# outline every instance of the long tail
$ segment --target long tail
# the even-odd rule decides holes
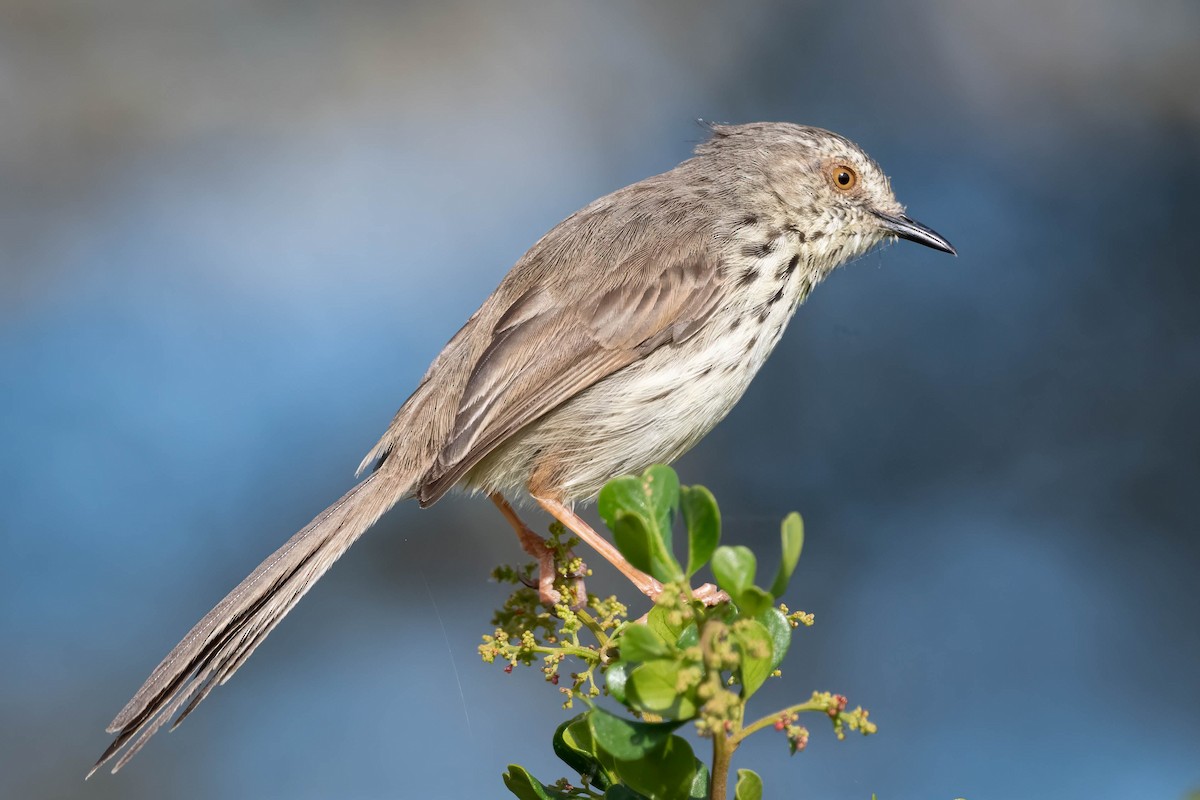
[[[216,685],[225,683],[328,568],[410,488],[392,474],[376,472],[361,482],[273,553],[208,613],[157,666],[140,689],[106,729],[118,735],[89,772],[88,777],[119,752],[133,737],[138,737],[120,757],[112,771],[119,771],[170,718],[183,706],[171,729],[188,716]]]

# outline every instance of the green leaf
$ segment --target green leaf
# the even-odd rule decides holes
[[[676,642],[676,646],[681,649],[697,646],[699,642],[699,633],[697,623],[690,623],[682,632],[679,636]]]
[[[665,640],[647,624],[630,623],[623,628],[620,636],[617,641],[622,661],[644,662],[659,658],[664,658],[671,655],[671,649]],[[672,641],[676,637],[672,636],[668,641]]]
[[[690,578],[711,558],[720,540],[720,516],[718,506],[711,492],[702,486],[681,487],[680,508],[687,527],[688,539],[688,563],[686,576]]]
[[[694,716],[697,708],[694,692],[687,690],[682,694],[677,691],[680,671],[684,665],[679,661],[664,659],[645,663],[634,669],[630,674],[627,690],[628,708],[655,715],[668,720],[684,720]]]
[[[563,723],[558,728],[553,739],[553,748],[556,755],[589,783],[601,789],[608,787],[614,782],[615,777],[608,773],[595,754],[595,747],[585,713]]]
[[[597,510],[606,523],[611,527],[611,523],[618,511],[634,512],[642,508],[640,480],[635,476],[628,475],[612,479],[603,486],[597,498]]]
[[[772,671],[772,647],[770,634],[762,624],[753,620],[746,620],[737,624],[734,630],[734,638],[742,657],[740,671],[743,690],[743,699],[747,699],[758,690]]]
[[[552,800],[551,796],[543,785],[529,774],[523,767],[511,763],[502,777],[506,787],[521,800]]]
[[[608,789],[603,796],[604,800],[646,800],[645,796],[637,793],[625,786],[620,784],[616,784]]]
[[[611,517],[605,517],[606,524],[613,533],[614,544],[628,562],[643,572],[651,572],[655,561],[651,551],[655,537],[650,530],[648,521],[636,513],[623,510],[616,510]]]
[[[655,756],[665,745],[671,734],[683,722],[650,723],[627,720],[597,707],[586,714],[594,743],[618,760],[627,761]]]
[[[707,765],[697,758],[692,783],[689,792],[687,796],[688,800],[708,800],[710,791],[710,774]]]
[[[626,704],[626,691],[627,679],[630,666],[623,662],[617,662],[609,667],[604,675],[606,687],[610,696],[622,704]]]
[[[657,634],[662,641],[674,645],[678,640],[683,630],[681,626],[671,624],[669,618],[672,612],[657,604],[647,613],[646,625]]]
[[[664,582],[674,581],[683,577],[682,570],[672,552],[672,521],[679,502],[679,484],[677,475],[671,468],[659,465],[648,468],[640,477],[626,476],[612,480],[602,489],[598,498],[598,511],[613,534],[617,547],[631,563]],[[638,522],[631,522],[626,515],[636,518]]]
[[[659,528],[667,531],[666,544],[670,550],[670,531],[674,515],[679,506],[680,486],[677,474],[671,467],[663,465],[654,465],[645,470],[641,478],[642,489],[645,497],[645,504]]]
[[[717,548],[712,559],[712,570],[720,587],[728,593],[733,601],[740,604],[740,598],[747,588],[753,585],[756,569],[756,560],[754,554],[748,547],[740,546],[722,546]]]
[[[793,633],[793,629],[781,611],[777,608],[772,607],[765,610],[756,616],[757,621],[761,623],[767,631],[771,639],[772,647],[771,671],[779,668],[790,645]]]
[[[673,553],[672,523],[679,504],[680,486],[677,474],[669,466],[655,465],[644,471],[641,480],[645,508],[653,525],[652,531],[655,535],[651,544],[652,563],[650,573],[659,580],[667,583],[683,579],[683,571]]]
[[[652,800],[678,800],[687,796],[695,774],[696,758],[688,742],[680,736],[670,735],[662,750],[653,757],[627,761],[617,761],[616,768],[621,782]]]
[[[737,605],[744,616],[755,617],[764,611],[772,607],[774,600],[773,596],[760,588],[752,585],[747,588],[736,600]]]
[[[660,659],[645,662],[630,672],[626,688],[627,698],[631,706],[641,711],[653,713],[668,719],[685,720],[694,717],[697,711],[697,704],[693,691],[679,692],[680,670],[689,666],[687,662],[676,659]]]
[[[748,769],[739,769],[737,773],[738,777],[735,792],[735,800],[762,800],[763,786],[761,779],[756,773]]]
[[[783,519],[781,527],[781,545],[782,557],[777,573],[770,590],[772,595],[777,598],[783,596],[801,554],[804,538],[804,531],[802,518],[798,513],[793,512]]]

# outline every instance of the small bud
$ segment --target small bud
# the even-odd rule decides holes
[[[513,669],[513,663],[509,663],[504,669],[505,674],[506,673],[512,673]]]
[[[789,751],[792,756],[797,752],[802,751],[807,747],[809,736],[808,730],[802,726],[796,726],[795,725],[787,727],[787,734],[789,745]]]

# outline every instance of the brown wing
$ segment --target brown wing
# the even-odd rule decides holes
[[[664,345],[681,342],[693,335],[717,306],[722,276],[715,258],[704,252],[657,264],[629,263],[619,269],[630,273],[630,279],[601,294],[571,303],[562,301],[551,288],[533,287],[518,298],[494,326],[491,342],[479,358],[467,382],[451,434],[416,494],[423,507],[432,503],[509,436],[588,387]]]

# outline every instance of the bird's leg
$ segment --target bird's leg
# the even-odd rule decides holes
[[[520,541],[522,549],[537,561],[539,573],[537,586],[540,600],[545,604],[552,606],[561,601],[561,595],[554,587],[557,570],[554,557],[554,551],[546,545],[544,540],[528,527],[520,518],[514,509],[499,492],[490,492],[489,497],[514,529]],[[581,575],[575,575],[573,588],[575,597],[579,602],[583,602],[587,596]]]
[[[534,499],[548,512],[582,540],[588,544],[622,573],[642,592],[652,600],[657,598],[663,591],[663,585],[654,578],[631,565],[609,541],[600,535],[570,508],[558,500],[534,494]]]
[[[663,590],[663,586],[659,581],[630,564],[608,540],[601,536],[570,508],[558,500],[533,494],[534,498],[543,508],[584,541],[592,547],[622,573],[641,591],[652,600],[656,600]],[[692,596],[707,606],[713,606],[730,600],[729,596],[715,585],[707,583],[692,591]]]

